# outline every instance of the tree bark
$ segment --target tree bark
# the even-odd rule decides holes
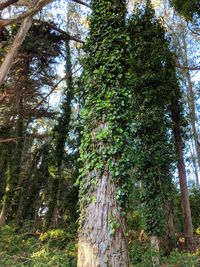
[[[165,241],[167,250],[170,251],[175,247],[175,235],[174,220],[172,204],[170,200],[169,199],[165,199],[164,204],[165,211],[166,217],[166,234]]]
[[[152,236],[150,237],[151,247],[153,251],[154,254],[155,252],[155,255],[153,255],[152,260],[153,267],[154,266],[158,266],[156,267],[160,266],[160,261],[159,254],[158,254],[160,250],[160,246],[159,237],[157,236]]]
[[[16,56],[18,51],[24,40],[32,24],[32,20],[33,20],[32,16],[30,17],[28,17],[23,21],[21,26],[16,36],[12,45],[5,58],[5,59],[0,68],[0,85],[2,84],[8,73]]]
[[[90,33],[85,50],[86,54],[86,58],[84,66],[83,82],[84,98],[83,123],[84,127],[82,135],[82,140],[80,148],[80,155],[81,167],[79,180],[80,182],[80,220],[78,248],[78,267],[129,267],[128,247],[126,243],[125,228],[125,200],[126,192],[124,189],[128,187],[127,181],[129,164],[129,153],[128,149],[129,145],[130,131],[129,124],[131,119],[130,112],[130,97],[131,91],[126,82],[126,71],[129,66],[127,63],[128,59],[128,51],[127,41],[128,37],[125,30],[125,21],[126,5],[125,0],[103,0],[105,1],[93,0],[92,5],[93,12],[91,16],[90,25]]]
[[[99,176],[97,188],[95,190],[92,195],[95,199],[95,201],[92,201],[88,206],[85,211],[85,220],[83,225],[79,233],[78,252],[78,267],[105,267],[109,266],[114,267],[129,267],[129,259],[127,251],[127,244],[126,244],[124,220],[121,216],[120,211],[120,207],[117,205],[115,197],[117,188],[113,182],[108,170],[108,172],[103,173],[105,174]],[[115,233],[111,233],[113,229],[114,225],[112,225],[112,218],[114,222],[118,222],[120,226],[118,229],[115,229]]]
[[[190,204],[187,183],[186,171],[185,166],[183,152],[183,143],[181,131],[181,118],[180,111],[179,94],[180,96],[179,88],[177,88],[174,96],[171,102],[171,111],[173,123],[173,129],[175,146],[178,164],[179,184],[180,184],[181,196],[182,209],[183,221],[183,228],[184,234],[186,238],[188,246],[191,246],[193,237],[193,228],[191,216]]]

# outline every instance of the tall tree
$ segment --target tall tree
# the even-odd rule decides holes
[[[25,165],[26,160],[22,161],[25,157],[26,150],[24,154],[23,153],[26,138],[30,129],[29,126],[30,121],[34,121],[38,118],[51,116],[49,111],[45,107],[45,102],[44,100],[40,106],[40,99],[43,95],[42,92],[43,86],[49,86],[54,84],[55,75],[53,73],[53,62],[55,65],[55,57],[60,55],[61,38],[47,26],[41,27],[34,25],[31,29],[28,36],[29,38],[24,42],[14,63],[9,76],[9,80],[4,87],[4,89],[8,96],[8,100],[1,104],[5,105],[4,112],[5,116],[4,123],[9,123],[11,128],[9,131],[16,137],[16,145],[12,145],[12,155],[10,159],[11,165],[9,174],[7,178],[7,190],[4,198],[4,202],[0,218],[3,223],[6,218],[10,220],[16,219],[16,214],[19,220],[20,208],[22,208],[18,203],[24,203],[22,200],[24,196],[24,184],[26,177],[21,171]],[[12,28],[13,32],[17,30],[17,26]],[[44,42],[38,42],[41,38]]]
[[[129,20],[129,31],[131,42],[131,46],[130,69],[132,77],[132,86],[134,98],[133,105],[133,111],[134,117],[133,119],[135,135],[135,163],[137,171],[137,177],[141,182],[141,202],[143,210],[144,224],[145,230],[151,237],[152,248],[159,251],[159,238],[167,233],[167,228],[169,236],[173,237],[173,222],[169,191],[172,191],[172,176],[173,150],[171,144],[168,125],[169,121],[168,110],[172,88],[166,84],[168,70],[166,66],[166,58],[169,53],[168,44],[165,38],[165,33],[163,28],[155,16],[155,12],[148,0],[147,5],[136,9],[136,14]],[[158,265],[158,260],[154,263]]]
[[[189,194],[187,184],[186,170],[185,166],[184,157],[184,147],[182,133],[182,120],[181,101],[180,103],[181,96],[179,88],[179,86],[176,81],[175,77],[175,82],[173,87],[173,83],[171,83],[174,90],[174,94],[171,101],[171,113],[173,124],[173,128],[174,140],[177,158],[177,165],[178,169],[179,181],[181,193],[182,216],[183,218],[183,230],[187,243],[189,249],[192,244],[193,238],[193,230],[191,214],[190,205]],[[173,64],[172,66],[172,72],[173,70]],[[174,75],[175,73],[175,67],[174,69]],[[172,79],[171,82],[173,82]]]
[[[58,122],[54,130],[54,136],[55,148],[53,152],[54,161],[55,161],[56,172],[55,176],[53,180],[51,191],[52,191],[50,196],[51,198],[49,202],[49,209],[47,214],[46,227],[48,228],[52,220],[58,222],[58,217],[62,218],[62,204],[63,200],[61,197],[64,189],[67,190],[67,185],[66,185],[63,173],[63,166],[65,155],[65,147],[66,141],[68,137],[70,129],[70,122],[72,110],[71,104],[73,97],[72,69],[70,44],[68,40],[66,43],[65,41],[66,55],[66,77],[67,75],[66,84],[64,90],[61,108],[62,113],[61,113],[59,119],[58,117]],[[55,227],[55,222],[54,225]]]
[[[125,267],[129,266],[128,248],[126,242],[124,208],[125,204],[123,200],[125,193],[127,180],[128,162],[128,149],[127,144],[129,140],[129,118],[130,94],[126,80],[128,37],[125,30],[125,23],[126,5],[124,0],[94,0],[92,3],[92,14],[90,20],[90,32],[87,40],[85,49],[86,55],[84,63],[84,72],[83,76],[85,95],[85,101],[82,115],[84,128],[80,152],[81,156],[82,167],[80,177],[80,222],[78,248],[78,267],[106,266]]]

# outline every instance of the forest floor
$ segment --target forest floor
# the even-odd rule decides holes
[[[38,231],[30,233],[23,230],[17,229],[11,225],[7,225],[0,229],[0,267],[54,267],[76,267],[77,249],[77,238],[74,229],[70,230],[56,229],[43,233],[39,233]],[[180,249],[175,249],[169,255],[160,253],[160,267],[200,267],[200,246],[193,252],[180,251]],[[144,242],[134,241],[130,243],[130,249],[131,267],[152,267],[152,252],[150,249],[147,241]]]

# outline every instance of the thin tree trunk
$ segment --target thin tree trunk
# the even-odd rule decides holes
[[[172,204],[170,200],[169,199],[165,199],[164,203],[166,218],[166,234],[165,243],[167,244],[166,246],[168,251],[170,251],[174,248],[175,244],[175,235],[174,220]]]
[[[2,84],[8,73],[17,54],[17,53],[23,42],[32,24],[33,17],[31,16],[26,18],[25,18],[21,25],[20,29],[19,29],[17,34],[12,45],[5,58],[0,68],[0,85]]]
[[[12,185],[11,184],[11,177],[10,172],[11,174],[11,169],[12,159],[11,161],[12,153],[12,149],[9,145],[8,147],[7,156],[8,161],[7,165],[8,173],[6,176],[6,187],[8,188],[5,193],[3,200],[3,202],[0,214],[0,227],[4,226],[5,222],[6,222],[7,214],[9,207],[11,202],[12,194],[10,194],[10,189]]]
[[[8,162],[6,157],[3,155],[1,167],[0,172],[0,199],[3,198],[4,194],[5,196],[6,186],[6,174]]]
[[[189,71],[186,71],[186,77],[188,82],[187,91],[187,92],[189,96],[189,104],[188,102],[190,113],[190,118],[192,129],[193,136],[194,140],[194,142],[197,158],[198,166],[200,170],[200,147],[198,139],[198,135],[196,127],[196,113],[195,108],[194,95],[193,88]],[[199,178],[200,177],[196,176],[196,184],[198,188],[200,186],[199,182]]]
[[[195,150],[193,145],[193,141],[191,146],[190,147],[189,145],[191,158],[192,160],[193,169],[194,177],[197,185],[197,181],[199,181],[198,172],[198,168],[197,164],[198,165],[196,161],[196,157]]]
[[[46,219],[46,226],[47,230],[53,221],[55,227],[57,225],[58,219],[62,217],[62,212],[61,206],[63,206],[63,201],[61,197],[63,190],[62,186],[64,179],[62,172],[62,167],[65,151],[65,143],[67,139],[69,133],[70,127],[70,120],[72,112],[71,103],[74,95],[73,88],[72,66],[71,61],[71,52],[70,45],[69,41],[65,42],[66,52],[66,71],[69,75],[66,81],[66,87],[63,96],[63,100],[61,104],[62,113],[58,119],[58,123],[55,130],[56,134],[55,141],[55,145],[56,145],[54,157],[55,157],[55,162],[57,169],[57,174],[52,183],[51,194],[51,199],[49,203],[49,208]]]
[[[179,184],[180,184],[181,196],[182,207],[183,223],[183,228],[184,234],[186,238],[188,246],[191,246],[193,237],[193,229],[191,215],[189,196],[187,184],[186,172],[184,159],[183,152],[183,143],[181,131],[181,122],[180,107],[179,98],[180,94],[179,89],[178,87],[177,89],[171,103],[171,111],[173,123],[173,129],[175,146],[178,164]]]
[[[190,73],[188,69],[185,69],[184,71],[184,75],[186,80],[187,96],[189,109],[190,117],[191,124],[194,141],[198,164],[199,170],[200,168],[200,144],[198,140],[198,133],[196,127],[196,119],[197,121],[196,115],[195,100],[194,95],[193,86]],[[187,50],[187,46],[185,38],[185,36],[183,36],[183,43],[185,52],[184,57],[184,65],[187,66],[188,66]],[[200,186],[199,181],[199,179],[196,175],[196,184],[198,188]]]

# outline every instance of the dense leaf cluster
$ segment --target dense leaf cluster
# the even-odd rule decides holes
[[[187,20],[191,20],[195,19],[196,16],[200,17],[200,4],[198,0],[170,0],[171,3],[180,14],[184,16]]]

